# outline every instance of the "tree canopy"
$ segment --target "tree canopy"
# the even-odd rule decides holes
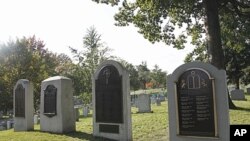
[[[119,6],[119,11],[114,17],[117,22],[115,24],[119,26],[127,26],[131,24],[138,28],[138,32],[151,42],[163,42],[167,45],[173,45],[173,47],[180,49],[184,48],[188,38],[191,37],[191,43],[198,47],[205,46],[207,56],[210,63],[219,69],[225,69],[225,62],[222,42],[226,42],[229,43],[227,37],[221,41],[221,28],[227,28],[228,32],[235,31],[246,28],[245,24],[249,25],[250,19],[250,1],[240,0],[199,0],[201,1],[193,0],[164,0],[160,1],[150,0],[135,0],[131,1],[127,0],[91,0],[100,3],[109,4],[113,6]],[[243,43],[249,44],[249,34],[244,34],[248,37],[243,39]],[[235,108],[231,101],[229,102],[230,108]],[[227,18],[233,18],[229,20],[234,22],[232,23],[239,23],[232,25]],[[249,33],[249,29],[245,31]]]
[[[6,44],[0,44],[0,79],[1,77],[0,84],[0,97],[1,95],[0,102],[1,104],[0,109],[5,111],[9,109],[13,106],[12,101],[13,103],[13,89],[16,83],[20,79],[27,79],[33,83],[34,87],[34,106],[37,111],[40,101],[41,81],[51,76],[58,74],[55,70],[59,63],[58,62],[57,55],[50,52],[43,47],[45,46],[44,42],[34,36],[28,38],[24,37],[20,39],[14,41],[10,41]]]
[[[160,1],[150,0],[136,0],[132,1],[126,0],[92,0],[98,3],[102,3],[109,4],[113,6],[119,6],[119,12],[113,17],[116,21],[115,25],[122,26],[127,26],[131,24],[138,28],[138,32],[142,34],[147,39],[153,43],[160,41],[179,49],[184,48],[189,36],[191,36],[191,43],[197,46],[205,45],[206,47],[209,58],[214,65],[219,68],[223,68],[223,53],[220,41],[220,28],[219,24],[228,30],[228,32],[233,32],[237,30],[244,32],[249,32],[249,30],[240,30],[247,27],[243,26],[250,23],[250,2],[243,0],[203,0],[199,1],[195,0],[164,0]],[[204,38],[206,33],[207,41]],[[229,23],[227,18],[231,18]],[[232,24],[232,20],[234,21],[234,27]],[[249,38],[248,40],[243,41],[245,42],[249,42]]]

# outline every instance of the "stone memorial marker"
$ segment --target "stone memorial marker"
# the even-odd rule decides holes
[[[7,121],[7,130],[12,128],[11,123],[11,121]]]
[[[158,96],[156,99],[156,104],[157,106],[161,106],[161,101]]]
[[[236,90],[232,90],[230,93],[231,99],[234,100],[246,100],[244,93],[244,91],[243,90],[235,89]]]
[[[156,104],[156,97],[151,97],[151,104]]]
[[[89,111],[89,107],[87,106],[83,106],[83,116],[86,117],[88,116]]]
[[[169,135],[170,141],[229,141],[229,117],[228,102],[226,82],[226,74],[224,70],[219,70],[213,66],[209,64],[198,62],[191,62],[178,67],[168,79],[167,86],[168,92],[169,126]]]
[[[135,94],[130,96],[131,98],[131,106],[134,107],[135,107]]]
[[[78,107],[74,107],[75,119],[75,121],[79,121],[80,111],[79,113],[79,108]]]
[[[40,114],[40,125],[41,131],[44,131],[56,133],[64,133],[71,132],[75,131],[75,121],[73,99],[72,83],[71,79],[61,76],[54,76],[56,77],[51,77],[43,81],[42,82],[41,89],[41,93]]]
[[[34,115],[34,124],[39,124],[39,119],[38,115]]]
[[[148,94],[141,94],[139,95],[138,96],[138,113],[142,113],[153,112],[151,110],[151,106],[150,95]]]
[[[250,94],[250,88],[247,88],[247,93]]]
[[[18,80],[14,88],[13,92],[13,96],[14,100],[13,99],[14,118],[14,131],[24,131],[33,130],[34,128],[33,115],[34,111],[33,98],[33,87],[32,83],[25,79],[22,79]]]
[[[6,130],[6,126],[5,128],[4,126],[0,124],[0,131],[5,130]]]
[[[98,66],[97,70],[94,75],[92,81],[93,99],[92,97],[93,103],[93,135],[121,141],[127,141],[132,140],[131,114],[130,94],[129,81],[128,73],[117,61],[107,60]]]

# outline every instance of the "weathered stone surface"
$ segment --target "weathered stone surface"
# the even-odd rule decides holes
[[[250,94],[250,88],[247,88],[247,93]]]
[[[180,66],[168,77],[167,81],[169,118],[169,137],[170,141],[229,141],[229,119],[228,102],[226,82],[226,74],[224,70],[219,70],[213,66],[209,64],[198,62],[192,62]]]
[[[33,86],[31,82],[28,81],[30,80],[25,79],[21,79],[19,80],[18,80],[14,88],[13,92],[14,102],[13,100],[14,119],[14,131],[25,131],[32,130],[34,129],[33,112],[34,114],[33,95]]]
[[[246,100],[244,93],[244,91],[243,90],[235,89],[236,90],[232,90],[230,94],[232,100]]]
[[[51,77],[43,81],[41,87],[41,93],[40,114],[40,125],[41,131],[51,132],[56,133],[64,133],[71,132],[75,131],[75,116],[73,100],[73,93],[72,82],[69,78],[61,76],[54,76],[56,77]],[[44,105],[47,104],[46,106]]]
[[[128,141],[132,140],[131,114],[131,110],[129,81],[128,73],[117,61],[107,60],[98,66],[97,70],[93,77],[92,84],[93,95],[92,99],[93,107],[93,135],[96,136],[103,137],[116,140],[124,141]]]
[[[150,99],[150,95],[146,94],[141,94],[139,95],[138,96],[138,112],[141,113],[145,113],[152,112],[151,109],[151,104],[149,103],[151,103]]]

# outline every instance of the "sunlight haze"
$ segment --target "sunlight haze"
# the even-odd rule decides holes
[[[0,43],[5,43],[12,39],[13,40],[17,38],[28,37],[35,35],[38,38],[44,41],[48,50],[58,53],[64,53],[72,57],[68,46],[79,49],[83,46],[82,40],[84,35],[86,34],[86,29],[92,26],[96,27],[98,33],[102,35],[101,38],[105,45],[114,50],[111,54],[119,57],[135,65],[139,65],[142,61],[146,61],[151,70],[155,64],[158,64],[161,69],[170,73],[177,67],[182,64],[185,57],[193,48],[190,46],[182,50],[178,50],[166,45],[163,43],[159,43],[151,44],[148,40],[144,39],[142,35],[137,32],[138,29],[133,26],[125,27],[118,27],[114,25],[115,21],[113,17],[118,8],[109,6],[104,4],[98,4],[89,0],[0,0],[0,15],[1,19],[0,26]]]

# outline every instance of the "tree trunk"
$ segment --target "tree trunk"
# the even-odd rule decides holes
[[[213,65],[219,69],[225,69],[224,58],[224,53],[222,48],[220,32],[220,28],[218,12],[218,4],[217,0],[204,0],[205,10],[206,15],[205,22],[206,29],[208,50],[209,60],[211,63]],[[233,103],[228,94],[229,104],[229,108],[231,109],[235,109],[236,107]]]
[[[240,81],[239,77],[236,77],[235,80],[236,85],[236,89],[240,89]]]

